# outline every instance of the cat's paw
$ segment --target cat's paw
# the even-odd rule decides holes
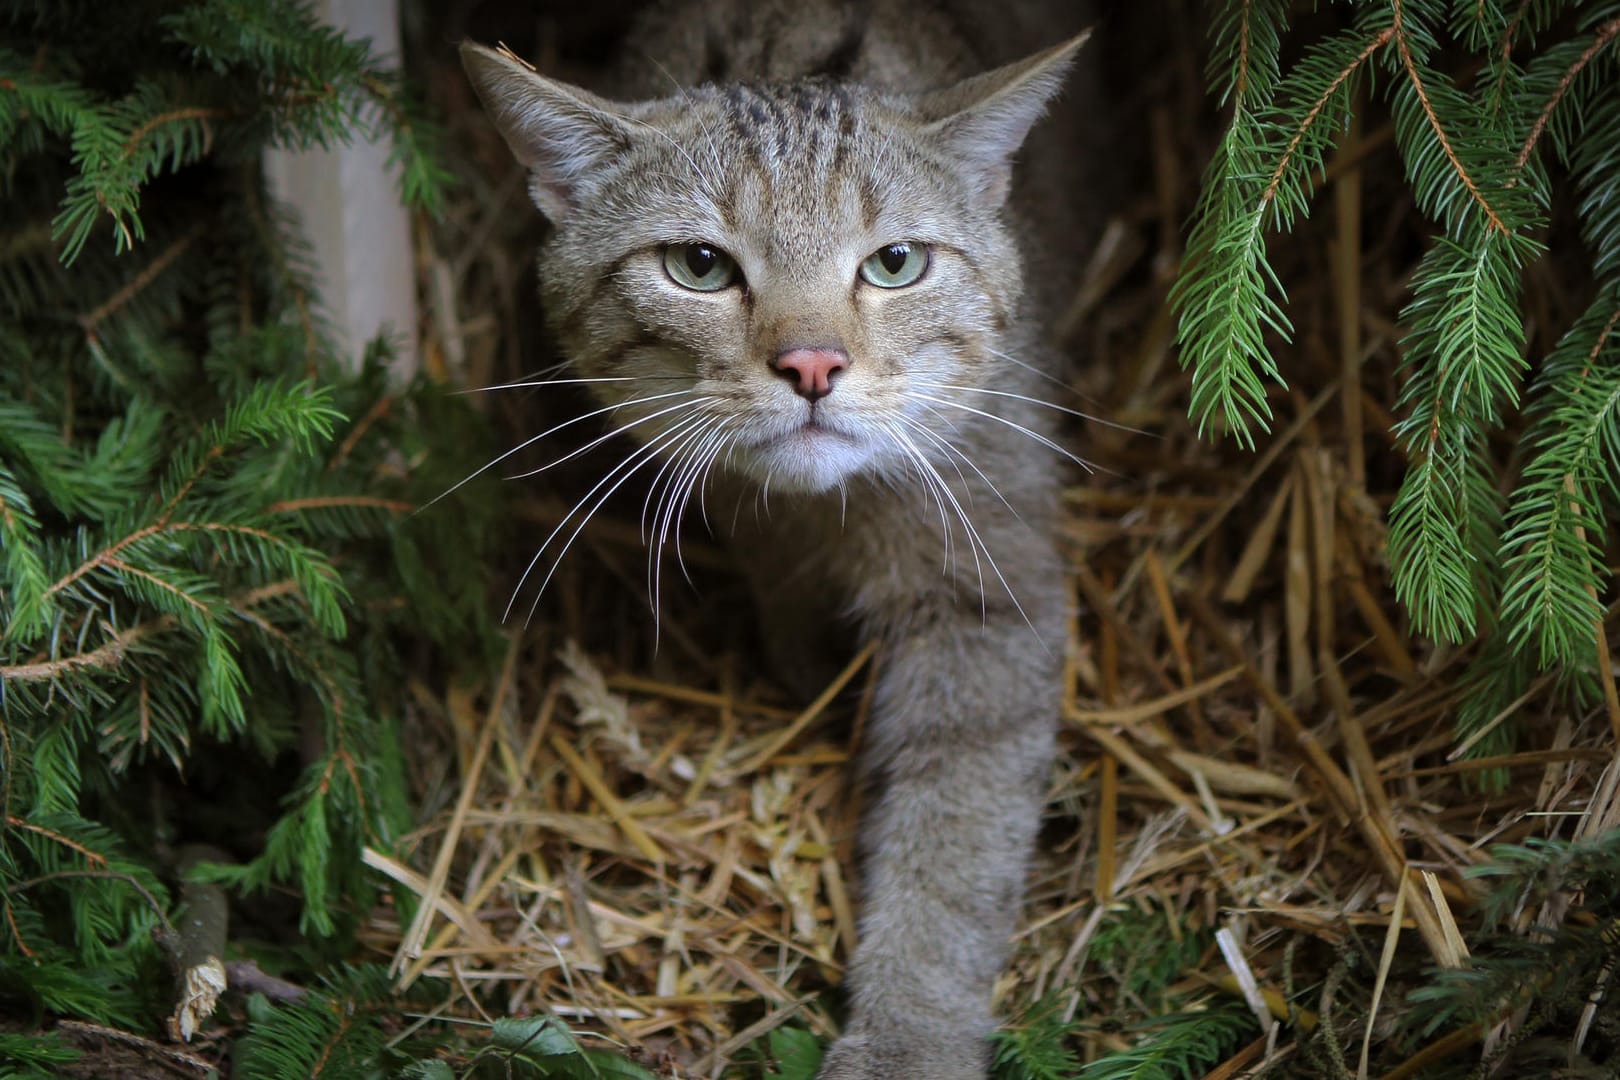
[[[817,1080],[985,1080],[988,1064],[988,1048],[982,1040],[916,1041],[904,1038],[853,1034],[839,1039],[827,1050]]]

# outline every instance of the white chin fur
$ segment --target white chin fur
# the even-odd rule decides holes
[[[872,450],[866,445],[826,430],[801,429],[763,444],[739,449],[731,461],[732,468],[747,475],[774,492],[818,493],[832,489],[866,467],[872,458]]]

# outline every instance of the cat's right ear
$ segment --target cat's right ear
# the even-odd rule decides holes
[[[556,225],[578,206],[577,200],[585,178],[630,146],[630,126],[613,103],[582,90],[542,76],[507,49],[494,50],[467,41],[459,48],[463,65],[485,109],[518,161],[530,170],[530,192],[536,206]]]
[[[1080,48],[1090,36],[1089,29],[1070,40],[1025,59],[967,79],[945,89],[916,98],[916,109],[928,123],[925,129],[943,142],[963,165],[965,175],[977,183],[981,196],[989,206],[999,207],[1008,195],[1013,157],[1052,99],[1058,94]]]

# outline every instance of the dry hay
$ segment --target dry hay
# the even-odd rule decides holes
[[[1186,379],[1175,362],[1165,292],[1216,118],[1201,94],[1198,22],[1187,9],[1161,62],[1124,107],[1147,139],[1148,184],[1114,216],[1066,324],[1091,373],[1077,389],[1086,409],[1153,437],[1091,425],[1085,455],[1106,468],[1068,490],[1067,545],[1076,610],[1067,644],[1064,724],[1039,855],[1013,957],[996,997],[1011,1012],[1047,995],[1078,1016],[1143,1008],[1117,999],[1123,953],[1098,935],[1127,916],[1169,935],[1224,932],[1189,955],[1175,987],[1183,1000],[1234,995],[1281,1019],[1283,992],[1322,984],[1359,927],[1375,949],[1398,911],[1401,949],[1443,966],[1461,961],[1474,926],[1473,885],[1462,876],[1496,842],[1590,836],[1619,822],[1616,698],[1589,715],[1562,715],[1543,679],[1496,720],[1525,730],[1518,753],[1469,761],[1453,736],[1460,674],[1471,654],[1413,638],[1388,586],[1381,524],[1402,467],[1389,437],[1397,360],[1392,316],[1426,233],[1397,188],[1387,121],[1373,117],[1331,157],[1310,226],[1276,250],[1302,335],[1277,356],[1291,388],[1274,394],[1275,432],[1251,455],[1196,439],[1185,419]],[[449,980],[451,1014],[547,1010],[690,1076],[711,1076],[761,1033],[786,1022],[834,1033],[824,990],[838,981],[853,938],[853,795],[846,779],[880,657],[865,651],[806,709],[776,693],[751,650],[744,593],[697,529],[682,549],[702,588],[689,591],[670,568],[657,636],[647,611],[642,540],[634,506],[606,512],[584,533],[531,624],[513,618],[504,668],[483,681],[413,685],[425,747],[418,764],[428,817],[400,863],[376,853],[372,864],[422,898],[424,917],[405,927],[378,913],[368,942],[410,981],[427,974]],[[480,386],[520,376],[534,308],[527,264],[537,228],[501,145],[479,119],[454,67],[436,55],[427,70],[466,158],[464,196],[422,240],[429,359],[451,383]],[[1526,295],[1541,337],[1568,321],[1571,289],[1556,261],[1536,269]],[[568,485],[528,484],[513,502],[528,543],[560,519]],[[531,434],[542,399],[491,398],[491,422]],[[1102,1019],[1086,1029],[1090,1056],[1128,1043]],[[1265,1036],[1211,1075],[1238,1076],[1265,1056]],[[1487,770],[1506,770],[1507,790],[1488,796],[1475,781]],[[1389,1076],[1464,1046],[1444,1039]]]

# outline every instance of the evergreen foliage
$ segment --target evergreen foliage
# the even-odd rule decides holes
[[[1406,185],[1435,230],[1430,246],[1409,280],[1410,299],[1401,314],[1402,385],[1394,434],[1407,459],[1407,474],[1389,511],[1388,550],[1396,594],[1421,632],[1450,642],[1486,637],[1474,675],[1474,722],[1494,715],[1534,669],[1559,669],[1578,690],[1594,667],[1596,632],[1609,573],[1602,556],[1608,520],[1620,493],[1620,38],[1620,2],[1373,0],[1355,6],[1346,28],[1300,43],[1303,10],[1275,0],[1216,0],[1209,81],[1232,115],[1207,171],[1175,292],[1182,360],[1192,371],[1191,413],[1201,430],[1225,430],[1247,446],[1270,425],[1267,384],[1285,379],[1272,347],[1293,336],[1283,285],[1267,262],[1268,239],[1306,216],[1325,157],[1364,96],[1387,103]],[[1547,356],[1529,357],[1519,286],[1527,267],[1545,255],[1543,237],[1554,205],[1570,202],[1590,257],[1593,291],[1587,308]],[[1519,413],[1528,427],[1522,472],[1494,452],[1489,438]],[[1300,57],[1284,70],[1284,47]]]
[[[392,979],[384,968],[368,967],[338,969],[327,976],[323,988],[309,992],[302,1000],[277,1008],[257,994],[248,1002],[249,1016],[255,1021],[238,1054],[233,1074],[249,1080],[277,1080],[294,1077],[353,1077],[384,1069],[397,1072],[415,1060],[415,1051],[427,1052],[426,1040],[419,1032],[414,1040],[398,1038],[401,1012],[428,1006],[430,997],[417,987],[403,997],[395,992]]]
[[[1254,1038],[1257,1025],[1253,1014],[1240,1005],[1228,1005],[1206,1011],[1183,1013],[1157,1019],[1144,1027],[1148,1034],[1130,1049],[1098,1058],[1073,1075],[1079,1080],[1194,1080],[1228,1057],[1244,1039]]]
[[[441,195],[431,130],[366,46],[319,24],[303,4],[281,0],[0,2],[0,813],[0,1001],[45,1022],[61,1016],[154,1034],[174,1005],[165,939],[176,914],[178,846],[203,840],[243,860],[191,872],[245,890],[294,889],[301,930],[337,946],[376,893],[359,857],[365,844],[389,850],[410,822],[398,732],[404,657],[428,644],[489,656],[481,554],[468,543],[493,537],[497,498],[481,484],[460,489],[452,510],[404,522],[406,513],[459,478],[482,441],[476,417],[426,384],[390,385],[385,339],[350,364],[321,318],[316,281],[293,221],[268,198],[258,166],[263,149],[389,139],[407,202],[431,212]],[[377,972],[344,972],[297,1009],[266,1010],[246,1049],[249,1063],[308,1051],[338,1002],[393,1000]],[[4,1075],[51,1075],[72,1051],[45,1033],[3,1036]],[[191,807],[188,785],[230,791],[229,800]],[[354,1061],[376,1048],[345,1022]],[[311,1075],[263,1066],[254,1075]]]
[[[1022,1021],[1005,1026],[992,1034],[992,1076],[997,1080],[1066,1080],[1074,1075],[1079,1066],[1078,1056],[1070,1045],[1074,1025],[1064,1020],[1060,1000],[1050,999],[1034,1004]]]
[[[1472,945],[1472,961],[1467,967],[1434,971],[1426,985],[1412,991],[1406,1023],[1425,1035],[1446,1026],[1492,1022],[1521,1006],[1532,1005],[1535,1014],[1518,1033],[1526,1039],[1550,1021],[1564,1020],[1600,993],[1608,972],[1620,961],[1620,830],[1590,841],[1568,842],[1533,840],[1521,845],[1498,845],[1491,850],[1491,861],[1472,869],[1468,875],[1485,887],[1480,906],[1489,924],[1502,928]],[[1532,912],[1560,892],[1574,902],[1556,930],[1533,922],[1528,937],[1514,932],[1511,926],[1521,912]]]

